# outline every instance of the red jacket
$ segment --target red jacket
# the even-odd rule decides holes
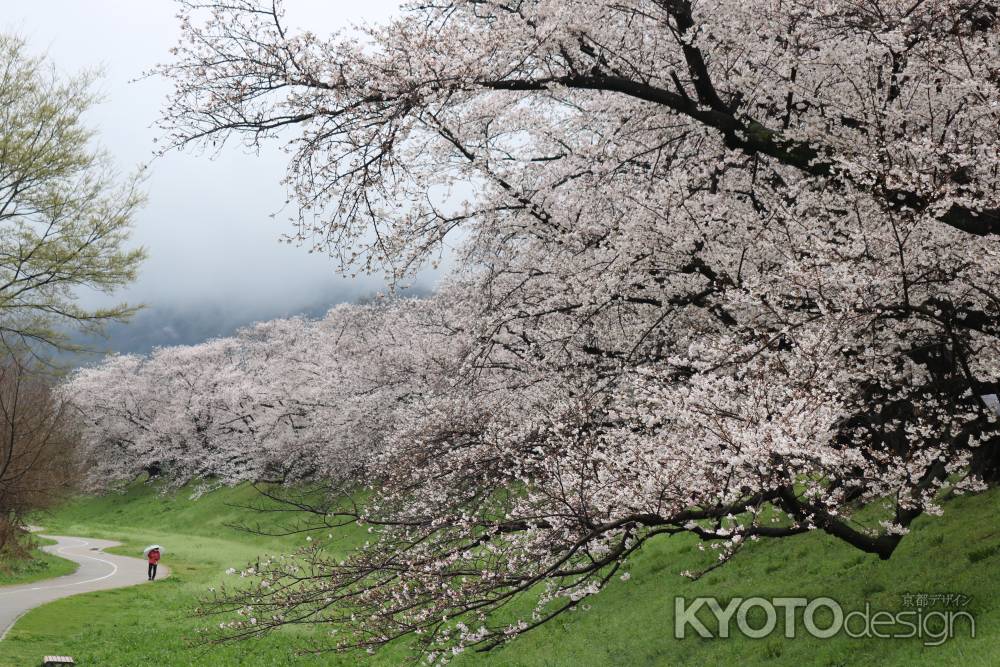
[[[148,560],[150,564],[157,564],[160,558],[160,554],[159,550],[151,550],[148,555]]]

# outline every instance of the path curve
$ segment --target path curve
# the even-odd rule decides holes
[[[146,559],[122,556],[105,553],[104,549],[120,545],[122,543],[103,539],[45,535],[40,536],[57,541],[41,548],[47,552],[77,562],[80,568],[73,574],[16,586],[0,586],[0,640],[2,640],[20,617],[33,608],[58,599],[82,593],[148,583]],[[170,574],[168,568],[160,564],[157,575],[157,580]]]

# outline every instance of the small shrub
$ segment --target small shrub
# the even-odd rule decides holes
[[[967,553],[967,557],[970,563],[976,563],[986,559],[1000,552],[1000,543],[999,543],[973,550]]]

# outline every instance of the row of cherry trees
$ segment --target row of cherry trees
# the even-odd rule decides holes
[[[255,478],[286,466],[337,486],[346,477],[372,490],[361,502],[313,507],[318,526],[358,521],[371,527],[374,539],[346,560],[329,559],[318,546],[306,571],[298,559],[272,558],[253,569],[255,586],[227,591],[210,609],[236,612],[223,634],[248,637],[287,623],[334,623],[338,647],[372,647],[414,633],[433,648],[490,647],[546,621],[599,590],[646,540],[689,532],[714,545],[713,558],[725,563],[749,541],[819,530],[887,559],[917,516],[936,511],[941,488],[976,489],[998,478],[996,393],[1000,372],[1000,71],[1000,20],[996,3],[970,0],[766,0],[448,0],[415,3],[390,24],[328,39],[287,27],[280,5],[249,0],[182,2],[183,40],[161,72],[176,83],[162,125],[173,146],[242,139],[251,146],[284,136],[291,155],[287,182],[299,210],[290,238],[335,255],[345,269],[381,270],[403,280],[454,242],[458,268],[435,298],[334,311],[323,323],[283,322],[188,350],[163,350],[148,360],[122,358],[77,377],[73,394],[91,406],[95,453],[108,447],[100,421],[120,408],[93,403],[115,367],[162,366],[152,384],[216,387],[205,401],[163,388],[170,411],[138,419],[115,416],[114,442],[142,441],[146,419],[182,420],[153,459],[195,449],[198,463],[171,463],[181,474]],[[492,614],[512,598],[542,591],[534,612],[514,622]],[[860,524],[850,516],[859,503],[882,507],[881,523]],[[179,377],[183,368],[212,369],[206,380]],[[200,426],[194,417],[207,405],[218,406]]]
[[[94,367],[78,369],[61,387],[60,393],[79,413],[90,487],[102,491],[146,473],[178,486],[201,480],[233,484],[245,481],[300,482],[319,479],[359,481],[370,452],[378,451],[400,408],[438,377],[415,365],[432,361],[409,354],[410,335],[422,335],[426,344],[435,345],[432,323],[419,320],[427,304],[416,301],[387,305],[339,306],[318,321],[296,318],[259,323],[227,338],[214,339],[198,345],[160,348],[148,355],[115,355]]]

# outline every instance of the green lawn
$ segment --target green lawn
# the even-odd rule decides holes
[[[29,559],[8,560],[0,557],[0,586],[23,584],[70,574],[76,571],[78,565],[74,562],[42,551],[40,547],[56,542],[36,536],[29,537],[32,542]]]
[[[751,544],[729,564],[694,582],[677,573],[706,564],[706,558],[687,537],[666,538],[646,545],[634,560],[629,582],[617,580],[584,610],[575,611],[491,654],[462,655],[455,663],[498,666],[715,665],[1000,665],[1000,489],[947,501],[943,518],[922,517],[889,562],[881,562],[821,533]],[[293,649],[316,637],[308,631],[284,632],[260,641],[209,649],[197,643],[198,630],[209,622],[191,615],[198,597],[225,578],[224,569],[251,561],[260,553],[286,549],[304,538],[278,540],[252,536],[225,526],[248,517],[247,511],[230,506],[251,500],[255,493],[249,488],[223,489],[191,501],[186,491],[166,498],[147,486],[138,485],[126,494],[79,500],[38,521],[54,532],[117,539],[126,545],[119,552],[136,555],[146,543],[159,542],[167,548],[163,562],[173,568],[173,576],[154,585],[85,595],[54,602],[25,616],[0,646],[0,667],[34,665],[44,653],[72,654],[81,665],[128,666],[151,664],[162,666],[398,665],[404,661],[406,647],[398,646],[372,657],[357,655],[294,656]],[[938,647],[925,647],[919,639],[852,639],[843,635],[821,641],[807,635],[787,640],[778,633],[759,641],[737,635],[727,639],[673,638],[674,597],[830,596],[850,610],[863,608],[867,601],[874,609],[902,610],[904,593],[961,593],[972,597],[966,609],[976,617],[977,639],[963,635]],[[365,535],[356,529],[341,533],[333,549],[346,552]]]

